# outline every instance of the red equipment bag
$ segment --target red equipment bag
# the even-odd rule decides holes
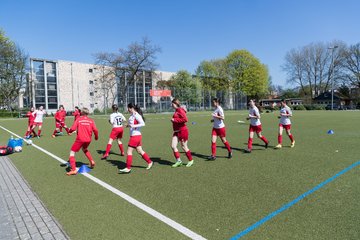
[[[12,153],[12,148],[7,146],[0,146],[0,156],[8,155],[8,154]]]

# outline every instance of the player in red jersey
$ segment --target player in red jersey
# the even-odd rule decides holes
[[[123,136],[123,124],[126,120],[126,119],[123,114],[121,114],[118,110],[118,105],[114,104],[112,107],[113,112],[110,116],[109,122],[112,126],[112,130],[110,134],[109,140],[107,145],[106,150],[102,158],[102,160],[106,159],[109,155],[112,145],[113,140],[117,138],[118,145],[122,156],[124,156],[123,144],[122,144],[121,140]]]
[[[250,108],[249,110],[249,114],[247,118],[245,119],[250,120],[249,133],[248,143],[248,147],[249,148],[245,149],[245,153],[251,153],[254,134],[255,131],[256,133],[258,138],[260,138],[265,144],[265,148],[267,148],[269,142],[266,138],[266,137],[262,135],[262,126],[260,120],[260,113],[256,105],[255,104],[255,100],[250,99],[249,104]]]
[[[31,107],[29,112],[26,115],[27,118],[28,116],[28,125],[27,130],[25,134],[25,137],[23,138],[31,138],[31,133],[32,131],[34,138],[36,135],[36,134],[32,127],[33,127],[35,118],[36,116],[33,115],[33,114],[35,110],[35,108],[33,107]]]
[[[80,110],[78,106],[75,106],[75,109],[73,113],[72,114],[74,117],[74,121],[76,121],[79,116],[80,118]]]
[[[190,167],[193,165],[194,161],[190,150],[187,145],[189,136],[188,127],[187,129],[186,123],[188,120],[186,115],[186,111],[181,107],[180,102],[180,101],[176,98],[172,100],[172,106],[175,110],[175,112],[171,120],[173,127],[173,135],[172,139],[171,146],[173,150],[174,156],[176,159],[176,163],[171,166],[174,167],[178,167],[182,165],[182,162],[180,158],[180,154],[177,147],[178,143],[180,142],[182,148],[185,152],[188,159],[188,163],[187,163],[186,167]]]
[[[54,138],[58,135],[56,134],[62,133],[62,128],[65,128],[66,131],[69,135],[69,129],[66,125],[65,120],[66,116],[66,112],[62,104],[61,106],[60,104],[59,109],[55,114],[54,119],[55,117],[55,129],[52,135],[53,139]]]
[[[144,118],[141,110],[138,106],[131,103],[129,103],[128,106],[128,110],[131,115],[129,118],[128,122],[129,123],[125,126],[130,128],[130,139],[128,145],[127,153],[126,168],[122,169],[119,170],[120,173],[128,173],[131,171],[132,159],[132,155],[134,148],[148,164],[147,168],[145,169],[149,170],[152,167],[153,163],[150,158],[147,154],[142,148],[142,136],[140,130],[141,127],[145,126]]]
[[[70,175],[76,175],[77,173],[76,164],[75,153],[82,149],[85,155],[88,159],[90,163],[90,168],[94,168],[95,162],[92,157],[90,152],[87,147],[90,145],[92,138],[92,134],[93,132],[96,140],[98,140],[98,130],[96,127],[94,120],[88,117],[89,111],[86,107],[81,110],[81,116],[76,120],[72,126],[69,131],[71,133],[75,131],[77,132],[77,137],[71,148],[69,159],[71,170],[65,174]]]

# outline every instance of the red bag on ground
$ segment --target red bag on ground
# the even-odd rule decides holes
[[[12,153],[12,148],[7,146],[0,146],[0,156],[8,155],[8,154]]]

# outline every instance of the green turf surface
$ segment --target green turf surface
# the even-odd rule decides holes
[[[210,155],[210,143],[211,125],[209,112],[189,113],[190,148],[194,156],[195,164],[190,168],[182,167],[174,169],[170,165],[175,161],[170,146],[172,132],[170,119],[172,114],[146,115],[146,126],[142,129],[143,137],[143,148],[155,162],[154,167],[149,171],[145,170],[146,163],[139,155],[134,154],[132,174],[118,175],[118,168],[125,167],[125,157],[118,155],[119,150],[114,142],[109,160],[100,160],[106,145],[111,128],[105,116],[94,117],[100,133],[100,141],[93,141],[89,148],[97,164],[91,174],[208,239],[227,239],[235,235],[295,198],[319,184],[360,159],[358,143],[360,132],[360,111],[298,111],[294,112],[292,132],[296,141],[296,148],[290,149],[290,141],[285,134],[281,151],[272,149],[277,143],[277,113],[266,113],[262,114],[263,133],[270,141],[270,148],[265,150],[261,141],[255,138],[253,151],[250,155],[242,152],[247,147],[248,123],[238,124],[238,120],[245,121],[246,112],[226,112],[227,137],[234,150],[233,160],[226,159],[227,152],[219,139],[217,151],[218,158],[214,161],[205,161],[204,157]],[[69,177],[65,176],[65,169],[55,160],[31,146],[24,146],[22,153],[12,154],[11,159],[29,182],[33,189],[63,226],[72,239],[187,239],[185,236],[84,177],[80,175]],[[360,209],[359,167],[356,167],[248,234],[242,239],[360,239],[360,221],[358,217]],[[54,120],[50,118],[45,120],[43,137],[32,141],[66,161],[75,136],[61,136],[54,139],[50,137],[54,127]],[[23,136],[27,122],[23,120],[0,120],[0,125],[9,129]],[[0,129],[0,145],[6,144],[9,134]],[[76,156],[78,162],[88,163],[81,151]],[[129,134],[125,129],[124,144],[128,142]],[[330,135],[326,133],[331,128],[336,134]],[[187,162],[185,155],[181,153],[182,161]],[[70,125],[72,118],[66,121]]]

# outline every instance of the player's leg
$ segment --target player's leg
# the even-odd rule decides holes
[[[251,153],[252,149],[253,138],[254,136],[254,132],[251,128],[251,127],[250,125],[249,133],[248,142],[248,146],[246,150],[245,148],[245,152],[247,153]]]
[[[128,145],[127,151],[126,168],[122,169],[119,170],[120,173],[129,173],[131,170],[132,161],[132,157],[133,151],[135,148]]]
[[[291,141],[291,147],[292,149],[295,145],[295,141],[293,136],[291,132],[291,128],[289,126],[286,130],[286,132],[288,136]]]
[[[103,155],[101,159],[103,160],[108,158],[106,157],[110,156],[109,155],[112,145],[112,143],[114,139],[113,139],[110,137],[107,144],[105,152]]]
[[[274,148],[279,149],[282,147],[282,139],[283,127],[280,123],[279,127],[278,136],[278,145]]]
[[[143,159],[147,162],[148,166],[146,169],[148,170],[152,167],[153,163],[148,155],[142,148],[142,146],[138,146],[136,149],[138,153],[142,156]]]
[[[265,136],[263,136],[261,131],[257,132],[255,133],[257,133],[257,137],[261,139],[265,144],[265,148],[269,147],[268,146],[269,141],[267,140]]]
[[[171,166],[173,167],[178,167],[182,165],[182,162],[180,158],[180,154],[177,147],[178,143],[178,138],[175,133],[172,138],[171,144],[171,148],[172,148],[174,156],[176,160],[176,163]]]
[[[86,142],[88,143],[84,143],[83,142],[82,149],[85,155],[89,161],[90,163],[90,168],[94,168],[95,166],[95,162],[89,150],[88,149],[89,144],[90,146],[90,142]]]
[[[207,158],[210,160],[215,160],[216,158],[216,145],[217,135],[215,131],[215,129],[213,129],[211,139],[211,156]]]
[[[180,141],[182,149],[185,151],[187,157],[189,162],[187,163],[186,167],[191,167],[193,164],[194,163],[190,149],[188,147],[188,141],[184,139],[183,139]]]

